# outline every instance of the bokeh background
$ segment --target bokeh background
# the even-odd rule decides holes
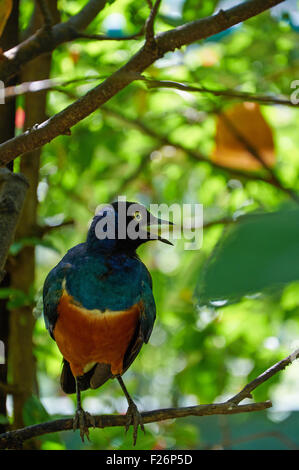
[[[11,314],[23,308],[33,311],[34,393],[28,397],[22,411],[24,426],[75,413],[75,397],[65,395],[60,388],[61,354],[45,329],[42,316],[41,291],[45,277],[70,247],[84,240],[96,207],[121,195],[148,206],[152,203],[201,203],[204,208],[203,244],[200,250],[184,251],[184,240],[177,240],[174,247],[154,242],[140,248],[139,253],[152,274],[157,310],[157,319],[152,336],[124,377],[129,390],[141,410],[210,403],[227,399],[257,375],[299,347],[299,250],[298,215],[299,181],[298,108],[281,104],[265,104],[247,99],[164,87],[137,80],[96,112],[74,127],[71,136],[60,136],[43,148],[38,173],[36,220],[43,232],[18,237],[11,249],[11,263],[18,263],[22,252],[29,247],[36,256],[31,288],[16,285],[0,289],[0,294]],[[290,84],[299,77],[298,31],[299,27],[298,3],[289,1],[223,33],[168,54],[148,69],[144,76],[151,80],[168,80],[213,90],[230,90],[290,100],[295,90]],[[286,449],[299,447],[299,363],[295,363],[253,392],[255,401],[271,399],[274,405],[269,411],[226,417],[185,418],[146,425],[146,436],[140,434],[136,449],[202,449],[209,448],[258,449]],[[104,41],[80,40],[60,46],[52,55],[51,78],[59,80],[47,93],[47,115],[57,113],[124,64],[142,46],[142,38],[132,41]],[[130,35],[139,31],[148,15],[148,3],[140,0],[117,0],[106,7],[88,29],[90,33],[104,33],[110,36]],[[42,449],[132,449],[132,435],[121,428],[91,430],[91,442],[82,444],[78,433],[68,432],[43,436],[34,445]],[[163,0],[156,23],[156,31],[162,31],[231,6],[240,1]],[[91,413],[126,413],[127,403],[117,383],[111,380],[98,390],[83,392],[83,407]],[[85,1],[59,0],[58,5],[62,21],[78,12]],[[34,2],[22,1],[20,5],[20,28],[25,31],[34,9]],[[26,117],[26,96],[17,97],[16,130],[21,133]],[[0,415],[2,425],[14,418],[14,399],[10,393],[7,398],[8,416]],[[13,378],[13,350],[8,350],[8,382]],[[248,150],[253,146],[261,161]],[[14,170],[23,169],[17,159]],[[17,348],[16,338],[11,338],[12,347]]]

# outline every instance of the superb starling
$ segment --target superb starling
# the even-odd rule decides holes
[[[165,243],[172,244],[169,240],[162,238],[159,231],[153,231],[153,226],[158,227],[162,224],[173,224],[155,217],[141,204],[123,201],[119,201],[103,207],[94,217],[85,242],[71,248],[58,264],[49,273],[44,284],[43,295],[45,324],[63,356],[63,367],[60,381],[63,391],[68,394],[77,393],[77,407],[74,419],[74,430],[79,428],[81,439],[89,436],[88,425],[94,424],[93,417],[82,409],[80,392],[89,388],[96,389],[108,380],[116,377],[128,401],[126,431],[132,423],[134,444],[137,438],[138,426],[144,431],[141,415],[125,387],[122,376],[137,356],[143,344],[148,342],[152,331],[156,315],[156,309],[152,289],[151,275],[136,253],[136,249],[142,244],[151,240],[160,240]]]

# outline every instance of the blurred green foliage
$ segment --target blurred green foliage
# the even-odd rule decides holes
[[[109,201],[119,194],[148,205],[152,203],[200,203],[204,205],[204,217],[207,222],[237,215],[281,211],[286,201],[294,212],[286,221],[277,219],[278,227],[272,227],[272,237],[263,221],[268,215],[259,215],[261,222],[250,230],[244,222],[239,228],[229,227],[237,239],[225,234],[221,253],[214,264],[207,264],[214,248],[223,238],[223,225],[214,225],[204,230],[203,247],[197,251],[185,251],[183,241],[176,241],[175,247],[154,243],[142,247],[139,254],[151,271],[158,314],[151,340],[125,375],[127,385],[141,409],[208,403],[226,398],[236,392],[248,381],[297,347],[299,335],[299,304],[298,283],[289,283],[283,287],[256,295],[267,281],[259,266],[269,267],[268,288],[276,276],[290,282],[298,279],[298,227],[298,211],[285,193],[262,181],[231,176],[230,172],[213,168],[207,163],[196,161],[174,145],[166,145],[140,131],[133,123],[139,120],[170,141],[209,155],[214,145],[215,111],[232,103],[211,95],[164,89],[149,89],[141,82],[135,82],[110,101],[107,106],[132,121],[131,125],[99,110],[73,128],[71,137],[61,136],[43,148],[39,190],[39,216],[41,224],[55,225],[72,218],[75,225],[49,231],[41,243],[36,243],[37,264],[36,293],[38,298],[46,275],[70,247],[84,240],[91,219],[98,204]],[[299,77],[299,56],[295,47],[297,35],[289,21],[266,12],[230,30],[225,34],[202,41],[165,56],[148,69],[145,76],[156,79],[167,79],[214,88],[230,88],[264,94],[291,94],[290,83]],[[83,78],[82,82],[71,84],[49,94],[48,113],[57,113],[122,65],[136,52],[142,43],[142,39],[134,41],[93,41],[81,40],[61,46],[53,55],[52,77],[68,80]],[[41,407],[33,399],[25,411],[27,424],[45,419],[44,410],[54,416],[73,413],[75,396],[65,397],[60,388],[61,355],[45,329],[43,319],[38,316],[34,338]],[[145,438],[141,433],[136,447],[144,449],[198,448],[219,443],[219,429],[212,425],[218,418],[208,417],[147,425]],[[294,109],[280,106],[263,106],[262,111],[273,131],[276,150],[276,173],[284,185],[299,191],[298,111]],[[108,5],[89,28],[89,32],[111,34],[118,29],[125,35],[138,32],[148,14],[147,2],[139,0],[118,0]],[[63,433],[59,436],[43,436],[43,449],[132,449],[131,430],[126,436],[123,429],[91,430],[91,443],[82,445],[78,433]],[[213,13],[217,1],[189,1],[173,2],[164,0],[156,25],[157,32]],[[298,389],[298,373],[295,364],[286,371],[274,377],[254,393],[255,400],[272,398],[276,409],[298,409],[294,391]],[[98,390],[84,392],[83,404],[90,413],[126,412],[126,402],[117,383],[111,381]],[[225,298],[233,293],[238,295],[235,304],[200,306],[194,292],[207,286],[198,282],[205,274],[208,288],[205,292],[206,298]],[[79,11],[85,1],[60,0],[59,4],[63,20]],[[259,417],[243,415],[235,418],[239,429],[244,429],[256,418],[254,432],[259,430]],[[31,2],[22,2],[22,24],[25,28],[31,12]],[[278,260],[277,242],[286,255],[284,273]],[[258,271],[261,275],[261,283],[253,283]],[[238,268],[242,263],[242,275],[238,276]]]
[[[286,284],[299,279],[299,210],[287,210],[266,214],[252,215],[244,217],[230,227],[223,236],[206,266],[198,284],[198,293],[200,304],[211,303],[221,304],[223,300],[238,300],[245,295],[257,293],[266,289],[276,290]],[[230,277],[227,276],[228,265]]]

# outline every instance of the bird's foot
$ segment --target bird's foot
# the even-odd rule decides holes
[[[137,407],[133,401],[131,401],[128,408],[126,415],[126,422],[125,426],[126,432],[127,432],[131,424],[133,427],[133,445],[135,446],[136,445],[138,430],[139,425],[141,429],[145,434],[145,431],[142,417]]]
[[[83,443],[84,441],[84,437],[86,436],[88,441],[89,439],[89,427],[91,426],[95,427],[95,418],[87,412],[86,412],[81,408],[77,408],[75,416],[73,422],[73,431],[77,430],[78,428],[80,431],[80,436]]]

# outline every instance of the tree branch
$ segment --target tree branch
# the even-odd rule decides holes
[[[268,380],[278,372],[283,370],[295,360],[299,357],[299,349],[298,349],[287,357],[274,365],[261,374],[256,378],[249,383],[237,394],[226,402],[233,405],[237,405],[246,398],[252,398],[251,392],[257,388],[261,384]]]
[[[280,3],[285,0],[250,0],[225,11],[221,11],[213,16],[188,23],[183,26],[155,35],[155,49],[144,46],[130,59],[128,63],[114,73],[98,86],[94,88],[62,111],[29,131],[6,142],[0,146],[0,165],[4,165],[24,153],[40,147],[49,142],[58,136],[70,133],[70,128],[93,112],[136,79],[148,67],[167,52],[199,40],[209,37],[262,12]],[[65,32],[64,24],[56,25],[51,31],[58,27],[62,28],[62,38],[69,37]],[[87,6],[96,3],[99,7],[99,2],[90,1]],[[74,26],[74,21],[74,17],[67,22]],[[44,48],[48,51],[49,47],[46,41]],[[38,45],[38,54],[43,49]],[[19,68],[20,61],[18,67],[14,68],[14,73]],[[4,61],[3,64],[10,63],[12,61]],[[106,2],[100,2],[103,7]],[[1,79],[1,64],[0,66],[0,77]],[[75,26],[75,30],[81,29]],[[4,74],[4,64],[2,70]]]
[[[4,274],[4,267],[7,257],[9,248],[14,236],[18,220],[21,213],[27,190],[29,185],[24,175],[11,173],[7,168],[0,168],[0,215],[1,213],[0,222],[0,280],[1,282]]]
[[[188,85],[178,82],[166,80],[154,80],[144,77],[140,79],[145,81],[149,88],[168,88],[177,89],[182,91],[193,92],[206,93],[222,97],[241,100],[245,101],[256,102],[267,105],[275,104],[288,106],[293,107],[299,107],[299,103],[292,102],[286,98],[268,95],[261,95],[253,93],[245,92],[234,90],[215,90],[204,87],[192,86]]]
[[[270,401],[241,405],[234,407],[228,404],[214,404],[193,406],[189,407],[160,409],[141,413],[144,424],[162,421],[168,419],[172,419],[181,418],[189,416],[204,416],[211,415],[234,414],[249,412],[260,411],[271,407],[272,405]],[[19,447],[22,442],[29,439],[46,434],[73,429],[73,418],[65,418],[26,427],[18,430],[10,431],[0,435],[0,449],[6,449]],[[126,415],[100,415],[98,416],[93,416],[96,428],[103,428],[121,426],[125,426],[126,422]],[[93,427],[90,423],[89,427]]]
[[[264,383],[299,357],[299,350],[295,350],[291,355],[275,364],[246,385],[241,391],[230,399],[223,403],[217,403],[178,408],[171,408],[148,411],[141,413],[144,424],[162,421],[168,419],[173,419],[191,416],[224,415],[259,411],[272,407],[271,401],[262,402],[239,405],[241,401],[247,398],[252,398],[251,392]],[[50,433],[73,429],[73,418],[64,418],[34,425],[25,428],[7,432],[0,435],[0,449],[3,449],[20,447],[25,440],[35,437]],[[102,428],[120,426],[125,426],[126,422],[126,415],[100,415],[94,416],[95,422],[95,427]],[[92,427],[91,422],[88,427]]]
[[[79,39],[84,39],[102,41],[107,41],[105,40],[112,41],[123,41],[139,39],[144,33],[144,27],[137,33],[125,36],[109,36],[102,34],[93,34],[78,32],[76,34],[76,38]]]
[[[37,0],[37,2],[38,4],[44,19],[45,27],[46,28],[50,29],[53,23],[51,12],[46,1],[47,0]]]
[[[156,0],[154,5],[151,8],[150,14],[146,22],[145,28],[146,44],[150,47],[155,46],[155,41],[154,24],[156,16],[157,16],[161,1],[162,0]]]
[[[5,52],[4,54],[8,60],[0,61],[0,80],[5,82],[20,71],[20,68],[33,59],[44,53],[52,51],[61,44],[76,39],[78,32],[84,30],[107,4],[109,0],[90,0],[82,9],[80,12],[72,17],[66,22],[57,24],[50,28],[42,28],[30,37],[15,47]]]
[[[42,238],[44,236],[58,229],[73,226],[75,225],[75,221],[73,219],[69,219],[57,225],[46,225],[42,226],[38,225],[33,229],[34,235]]]

